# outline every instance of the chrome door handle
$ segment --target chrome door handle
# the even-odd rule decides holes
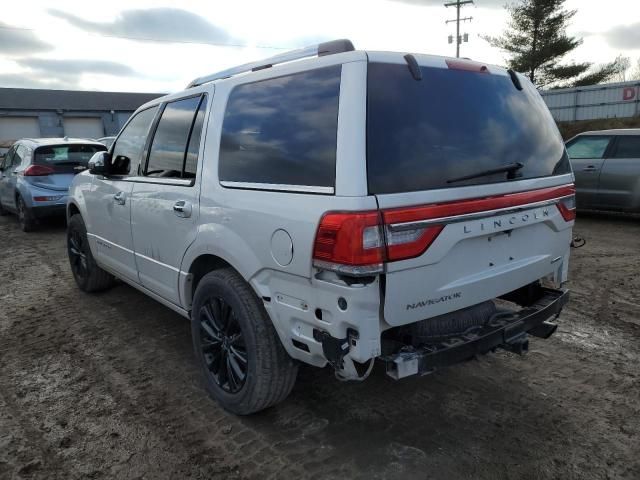
[[[192,209],[190,203],[183,200],[178,200],[173,206],[173,210],[177,216],[184,217],[186,218],[191,216]]]
[[[120,191],[113,196],[114,201],[118,204],[121,205],[125,205],[126,201],[126,197],[124,193],[125,192]]]
[[[589,165],[582,170],[588,172],[596,171],[598,169],[595,166],[591,165]]]

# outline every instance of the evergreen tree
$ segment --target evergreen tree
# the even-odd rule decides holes
[[[508,29],[500,37],[484,37],[490,44],[505,51],[509,56],[508,65],[515,70],[527,74],[531,81],[539,87],[552,87],[593,84],[605,81],[617,73],[620,68],[615,61],[601,66],[590,72],[592,66],[591,62],[562,64],[562,59],[582,43],[582,39],[566,35],[566,27],[577,11],[564,9],[565,0],[518,0],[517,2],[506,6],[511,17]]]

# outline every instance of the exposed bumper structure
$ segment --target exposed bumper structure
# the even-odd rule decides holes
[[[417,374],[422,375],[432,372],[437,369],[458,363],[499,348],[521,354],[528,350],[528,334],[543,338],[549,338],[555,331],[558,326],[548,321],[557,317],[569,298],[569,290],[544,289],[544,295],[534,304],[510,315],[501,315],[484,326],[470,333],[453,337],[442,343],[423,345],[417,348],[405,346],[400,352],[382,357],[386,365],[387,374],[393,378],[398,379]]]

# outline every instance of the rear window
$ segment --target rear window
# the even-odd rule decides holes
[[[95,152],[107,150],[104,145],[92,145],[75,144],[73,145],[43,146],[36,149],[33,164],[52,166],[50,167],[81,166],[86,166]]]
[[[219,167],[219,174],[221,182],[233,182],[287,186],[308,186],[333,187],[335,182],[337,124],[341,67],[334,66],[237,86],[230,94],[222,128]]]
[[[523,91],[517,90],[508,76],[443,68],[421,67],[422,81],[415,81],[407,65],[372,63],[368,68],[367,160],[369,192],[376,194],[405,192],[500,182],[556,175],[570,172],[570,166],[562,140],[554,121],[539,94],[529,82],[522,80]],[[464,180],[458,179],[516,164],[523,164],[517,171],[494,173]]]

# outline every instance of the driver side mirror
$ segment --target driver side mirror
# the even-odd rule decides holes
[[[111,156],[108,152],[104,151],[100,151],[95,153],[91,158],[88,163],[89,173],[93,175],[100,175],[105,176],[109,174],[110,167],[111,163]]]

